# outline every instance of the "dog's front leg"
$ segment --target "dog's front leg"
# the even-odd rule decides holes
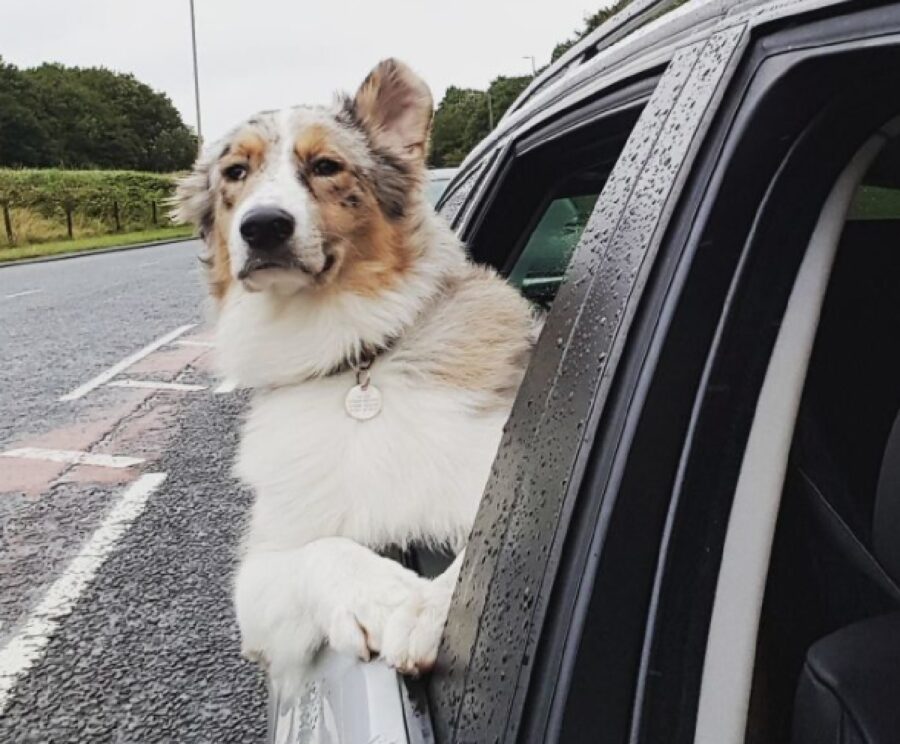
[[[427,583],[421,592],[410,597],[403,607],[392,615],[384,631],[382,656],[393,667],[406,674],[418,675],[431,669],[436,659],[440,640],[447,618],[450,604],[464,556],[464,549],[440,576]]]
[[[415,603],[430,584],[399,564],[345,538],[329,537],[313,541],[299,548],[284,550],[250,549],[241,563],[235,585],[235,601],[244,655],[266,664],[271,676],[284,687],[295,691],[304,681],[315,653],[325,642],[338,651],[350,652],[368,661],[371,654],[381,650],[384,630],[392,615]]]

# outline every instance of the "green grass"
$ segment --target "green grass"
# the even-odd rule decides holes
[[[0,247],[0,262],[106,248],[188,237],[194,232],[190,226],[176,226],[118,234],[115,234],[5,248]]]

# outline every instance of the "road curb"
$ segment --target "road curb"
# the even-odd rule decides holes
[[[150,247],[186,242],[199,239],[195,236],[141,243],[130,245],[93,249],[87,249],[68,253],[34,257],[5,261],[0,261],[0,270],[6,267],[36,263],[40,263],[82,257],[86,255],[97,255]]]

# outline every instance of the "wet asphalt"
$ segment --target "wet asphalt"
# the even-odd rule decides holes
[[[197,258],[199,241],[187,241],[138,249],[43,262],[0,267],[0,445],[27,433],[76,418],[79,412],[99,403],[93,398],[65,406],[56,405],[58,397],[90,379],[95,374],[181,324],[202,322],[205,316],[203,288]]]
[[[230,581],[250,496],[228,474],[244,400],[240,394],[218,395],[208,392],[165,399],[165,445],[141,470],[168,474],[53,636],[42,658],[19,679],[0,718],[0,742],[259,742],[265,739],[265,681],[256,668],[240,658],[230,599]],[[0,268],[0,354],[0,446],[77,422],[94,408],[115,404],[116,388],[100,389],[78,401],[61,404],[58,397],[178,325],[203,322],[203,290],[196,268],[196,243],[183,243],[46,263]],[[45,494],[0,493],[0,552],[11,549],[1,541],[11,533],[26,535],[19,559],[0,583],[0,607],[8,611],[0,631],[0,646],[12,636],[41,595],[36,561],[50,574],[59,573],[122,491],[124,484],[56,482]],[[187,367],[179,380],[215,384],[207,369]],[[16,531],[15,520],[28,518],[27,530]],[[157,396],[151,396],[142,407],[154,407]]]

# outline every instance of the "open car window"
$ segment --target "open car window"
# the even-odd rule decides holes
[[[900,183],[897,178],[900,173],[900,141],[892,141],[879,156],[857,191],[848,215],[848,221],[877,220],[900,220]]]
[[[570,259],[586,226],[600,193],[596,192],[584,195],[555,198],[548,204],[536,227],[531,233],[509,276],[509,281],[535,303],[541,305],[549,305],[561,284]]]

